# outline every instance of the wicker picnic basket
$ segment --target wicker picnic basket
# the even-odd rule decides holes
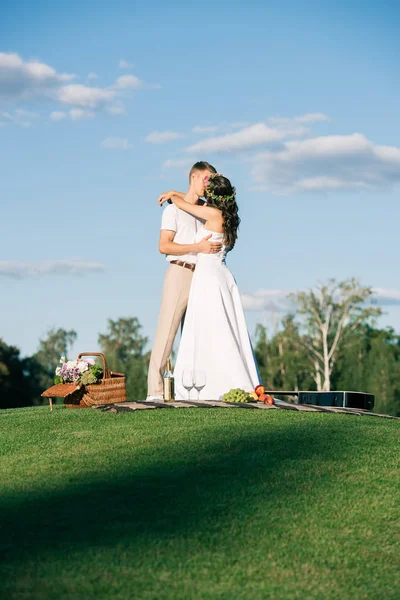
[[[126,384],[125,375],[121,373],[109,371],[105,357],[102,353],[90,352],[85,352],[78,355],[78,359],[84,356],[100,356],[103,362],[103,377],[98,383],[94,384],[82,385],[78,390],[78,385],[74,383],[64,383],[56,384],[41,394],[44,397],[48,397],[50,402],[50,408],[52,408],[52,399],[56,397],[63,397],[66,408],[82,408],[117,403],[126,401]]]

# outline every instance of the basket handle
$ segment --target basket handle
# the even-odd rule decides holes
[[[78,355],[78,359],[79,359],[84,356],[91,356],[89,357],[97,356],[101,357],[103,362],[103,368],[104,366],[103,373],[103,379],[107,379],[110,378],[110,374],[109,370],[107,366],[106,359],[104,355],[105,354],[94,352],[83,352]]]

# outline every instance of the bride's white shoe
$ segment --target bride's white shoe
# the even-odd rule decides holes
[[[163,395],[157,396],[148,395],[145,401],[146,402],[157,402],[164,401]]]

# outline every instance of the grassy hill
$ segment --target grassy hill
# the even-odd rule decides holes
[[[284,411],[263,411],[216,409],[159,410],[112,414],[91,409],[74,411],[58,407],[52,412],[43,407],[0,411],[0,464],[1,486],[0,513],[0,595],[6,599],[108,600],[271,599],[398,598],[400,582],[399,422],[377,418]]]

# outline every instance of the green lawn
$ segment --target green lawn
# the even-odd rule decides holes
[[[113,414],[96,411],[38,408],[0,410],[0,559],[0,596],[5,599],[103,600],[278,599],[398,599],[400,595],[400,552],[399,421],[378,418],[268,410],[222,409],[172,409]]]

